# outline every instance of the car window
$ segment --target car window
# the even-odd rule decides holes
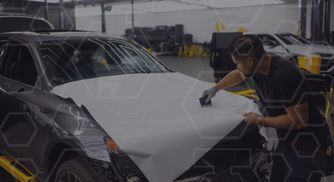
[[[261,34],[262,35],[258,35],[258,36],[262,42],[264,46],[268,46],[273,47],[279,46],[280,44],[275,38],[269,35]]]
[[[6,77],[29,85],[34,85],[36,81],[37,77],[37,71],[34,62],[33,58],[28,47],[24,46],[20,44],[11,44],[7,46],[6,53],[4,53],[3,62],[3,66],[4,66],[3,70],[1,74]]]
[[[6,43],[8,42],[4,41],[0,41],[0,73],[2,73],[4,68],[4,58],[5,57]]]
[[[122,40],[123,41],[95,39],[84,39],[82,40],[50,41],[42,42],[39,47],[42,59],[48,77],[54,85],[58,85],[64,83],[79,80],[107,76],[124,74],[153,73],[163,73],[169,71],[155,59],[145,51],[129,42]]]

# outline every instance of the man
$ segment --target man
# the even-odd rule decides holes
[[[110,66],[105,54],[106,54],[105,49],[101,47],[99,47],[94,54],[91,55],[92,63],[93,70],[96,72],[110,72],[111,70]]]
[[[304,182],[308,181],[315,182],[319,182],[321,177],[320,167],[316,164],[314,152],[319,153],[318,150],[322,149],[323,144],[329,132],[326,123],[324,126],[324,120],[320,113],[317,116],[309,115],[310,112],[316,113],[317,111],[309,104],[311,98],[307,93],[308,87],[303,75],[300,71],[292,62],[284,60],[283,58],[266,53],[260,40],[254,35],[244,35],[236,39],[230,46],[230,51],[233,61],[237,65],[237,69],[231,72],[227,75],[216,85],[208,90],[204,91],[203,96],[206,96],[208,101],[215,96],[218,91],[238,84],[248,79],[252,80],[255,84],[256,91],[264,108],[265,116],[261,116],[255,113],[244,113],[246,123],[276,128],[279,140],[279,144],[273,157],[273,167],[271,177],[271,182]],[[320,143],[320,149],[318,147]]]

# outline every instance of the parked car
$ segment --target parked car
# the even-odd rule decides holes
[[[26,14],[8,13],[1,13],[0,16],[0,22],[1,26],[0,29],[0,33],[3,32],[24,31],[34,31],[49,30],[53,30],[54,28],[52,24],[43,18]]]
[[[257,181],[263,172],[264,138],[260,135],[257,127],[247,126],[243,122],[242,112],[257,111],[257,106],[249,99],[223,91],[213,101],[213,107],[202,108],[197,100],[202,91],[212,85],[184,75],[171,71],[140,47],[124,39],[91,32],[43,32],[22,32],[4,33],[0,34],[0,147],[2,154],[13,160],[12,165],[29,176],[36,176],[40,181],[73,182],[134,181],[197,181],[203,179],[208,179],[210,175],[219,174],[230,181],[240,181],[240,176],[246,181]]]
[[[326,74],[334,75],[334,47],[329,45],[314,44],[307,41],[302,38],[297,36],[290,33],[278,33],[274,34],[266,33],[259,33],[255,35],[257,35],[262,41],[267,52],[275,53],[282,56],[287,58],[293,61],[297,61],[297,56],[301,56],[320,55],[322,59],[321,69],[321,73]]]

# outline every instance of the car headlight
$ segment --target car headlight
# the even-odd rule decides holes
[[[98,155],[101,155],[101,151],[105,151],[103,156],[104,160],[101,161],[107,161],[104,159],[108,156],[108,160],[112,166],[114,172],[124,180],[128,182],[135,182],[146,181],[148,180],[141,180],[146,178],[138,167],[129,157],[126,153],[121,150],[119,146],[99,125],[93,118],[91,118],[88,112],[82,112],[74,108],[70,108],[70,112],[76,123],[72,128],[74,128],[73,133],[76,135],[77,139],[81,140],[81,143],[85,144],[85,142],[89,142],[85,145],[85,149],[89,151],[88,154],[92,154],[92,152],[96,151],[96,146],[102,147]],[[92,142],[95,144],[93,148],[91,144]],[[99,159],[96,157],[92,157],[90,158]],[[100,145],[95,145],[98,143]],[[85,110],[85,108],[82,109]]]
[[[120,149],[116,142],[109,137],[104,137],[104,141],[109,153],[121,154],[120,153]]]
[[[95,130],[98,132],[100,131],[99,127],[97,126],[95,121],[84,114],[85,113],[81,111],[74,107],[70,107],[69,110],[71,114],[74,119],[75,123],[74,122],[71,126],[67,127],[72,130],[73,134],[77,136],[82,134],[86,131],[90,131]]]

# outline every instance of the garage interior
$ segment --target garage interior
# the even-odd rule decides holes
[[[109,35],[123,37],[136,42],[171,70],[213,84],[221,79],[229,72],[237,68],[229,57],[228,48],[229,44],[236,37],[242,34],[253,34],[258,35],[267,41],[269,47],[266,51],[285,56],[299,64],[303,56],[318,55],[322,58],[322,62],[332,62],[314,69],[304,66],[303,68],[315,74],[325,74],[332,78],[334,72],[334,2],[330,0],[192,0],[0,0],[0,15],[23,14],[43,18],[51,23],[55,30],[101,32]],[[238,92],[254,88],[248,82],[230,89],[231,92]],[[16,181],[13,177],[4,170],[1,171],[0,181]],[[292,38],[305,46],[293,49],[293,42],[289,42]],[[329,123],[333,135],[334,129],[334,118],[332,112]],[[334,181],[334,172],[333,176],[323,177],[323,181]],[[316,51],[310,49],[310,44],[317,47]],[[283,42],[280,46],[271,45],[279,42]],[[334,106],[333,100],[329,100],[330,106]],[[248,92],[242,96],[251,97]],[[331,82],[330,88],[334,88]],[[301,51],[306,53],[302,56]]]

